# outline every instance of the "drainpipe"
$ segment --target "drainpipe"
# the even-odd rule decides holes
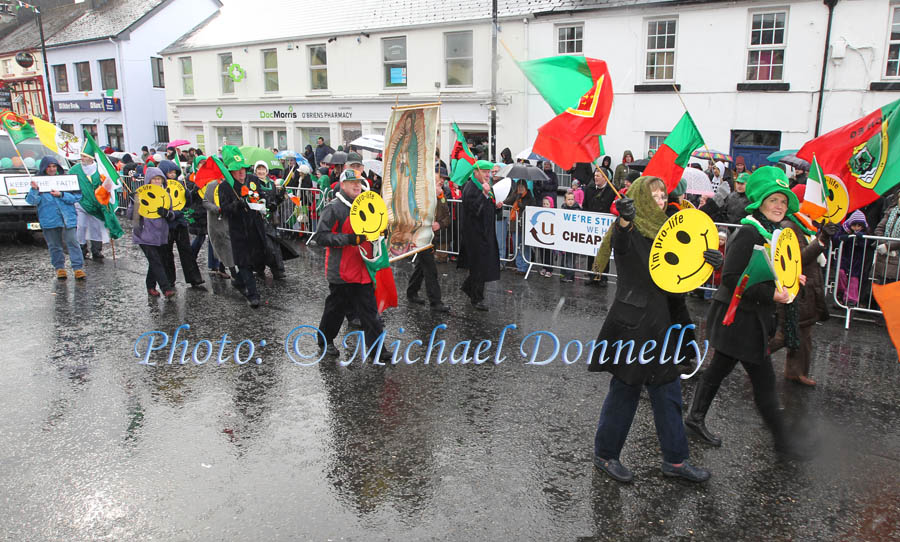
[[[825,45],[823,55],[823,60],[818,100],[814,137],[818,137],[820,133],[821,120],[824,94],[826,77],[826,71],[830,46],[830,35],[832,26],[834,9],[839,0],[823,0],[823,2],[828,8],[828,15]]]
[[[126,122],[127,118],[126,113],[126,106],[124,101],[126,81],[124,66],[121,60],[121,42],[113,39],[114,38],[107,38],[110,42],[115,44],[116,50],[116,61],[117,67],[121,76],[117,80],[119,90],[121,94],[120,98],[123,134],[123,151],[134,147],[128,144],[129,140],[129,137],[125,135]],[[99,136],[99,125],[98,127],[98,138]]]
[[[490,137],[489,148],[490,152],[489,156],[492,161],[496,161],[496,141],[497,107],[497,72],[498,68],[497,45],[498,39],[497,35],[498,17],[498,0],[493,0],[492,5],[492,43],[491,86],[490,115]]]

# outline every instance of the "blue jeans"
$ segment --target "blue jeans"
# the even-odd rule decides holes
[[[516,266],[519,271],[526,272],[529,266],[525,259],[530,260],[531,256],[531,247],[523,244],[520,251],[516,255],[515,262]]]
[[[84,261],[83,254],[80,246],[77,241],[76,232],[76,228],[67,228],[59,227],[53,228],[43,229],[43,234],[48,246],[51,258],[51,263],[56,270],[65,269],[65,256],[63,245],[67,247],[72,268],[74,270],[82,269]]]
[[[208,270],[218,270],[220,265],[220,261],[216,258],[211,241],[207,243],[208,259]],[[196,258],[207,236],[205,233],[195,236],[191,244],[191,249],[195,258]]]
[[[595,439],[594,455],[603,459],[619,459],[640,399],[641,386],[631,386],[613,376],[610,382],[610,387],[602,408]],[[665,462],[675,464],[681,463],[689,457],[689,449],[682,418],[682,399],[680,377],[673,381],[659,386],[647,386],[657,433]]]
[[[508,223],[505,218],[497,221],[495,227],[499,250],[499,257],[501,261],[505,259],[507,254]]]

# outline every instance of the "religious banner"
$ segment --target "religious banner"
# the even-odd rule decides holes
[[[392,257],[403,254],[431,244],[433,236],[432,226],[436,204],[435,167],[435,152],[437,148],[440,117],[440,104],[394,107],[386,131],[383,158],[384,168],[382,196],[386,203],[390,230],[388,240]]]

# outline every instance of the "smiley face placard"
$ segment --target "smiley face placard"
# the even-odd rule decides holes
[[[836,224],[840,224],[846,217],[849,204],[849,194],[844,184],[840,178],[828,173],[825,177],[826,200],[827,210],[823,218],[828,222]]]
[[[705,260],[702,253],[706,250],[718,249],[719,239],[715,225],[707,214],[697,209],[684,209],[668,219],[656,235],[651,248],[649,262],[650,275],[655,284],[664,291],[675,293],[683,293],[691,291],[704,284],[714,269]]]
[[[359,235],[365,235],[369,241],[376,241],[388,226],[387,209],[384,201],[380,194],[373,191],[364,191],[354,201],[349,214],[351,226],[354,232]]]
[[[793,299],[799,291],[800,286],[799,277],[802,271],[799,241],[793,229],[786,228],[781,230],[774,242],[774,247],[772,251],[772,263],[778,282],[787,289]]]
[[[184,186],[177,180],[169,179],[167,183],[166,189],[170,196],[172,201],[172,210],[182,210],[186,204],[186,191]]]
[[[160,206],[170,208],[172,203],[171,198],[167,191],[160,186],[150,184],[146,184],[139,187],[135,190],[135,199],[139,202],[138,213],[141,217],[152,219],[161,218],[157,211]]]

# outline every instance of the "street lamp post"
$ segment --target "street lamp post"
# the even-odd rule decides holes
[[[52,92],[52,83],[50,77],[47,56],[45,40],[42,23],[42,16],[40,10],[36,10],[36,18],[40,36],[41,44],[41,51],[44,67],[46,86],[48,97],[48,104],[50,116],[50,122],[55,124],[55,115]]]

